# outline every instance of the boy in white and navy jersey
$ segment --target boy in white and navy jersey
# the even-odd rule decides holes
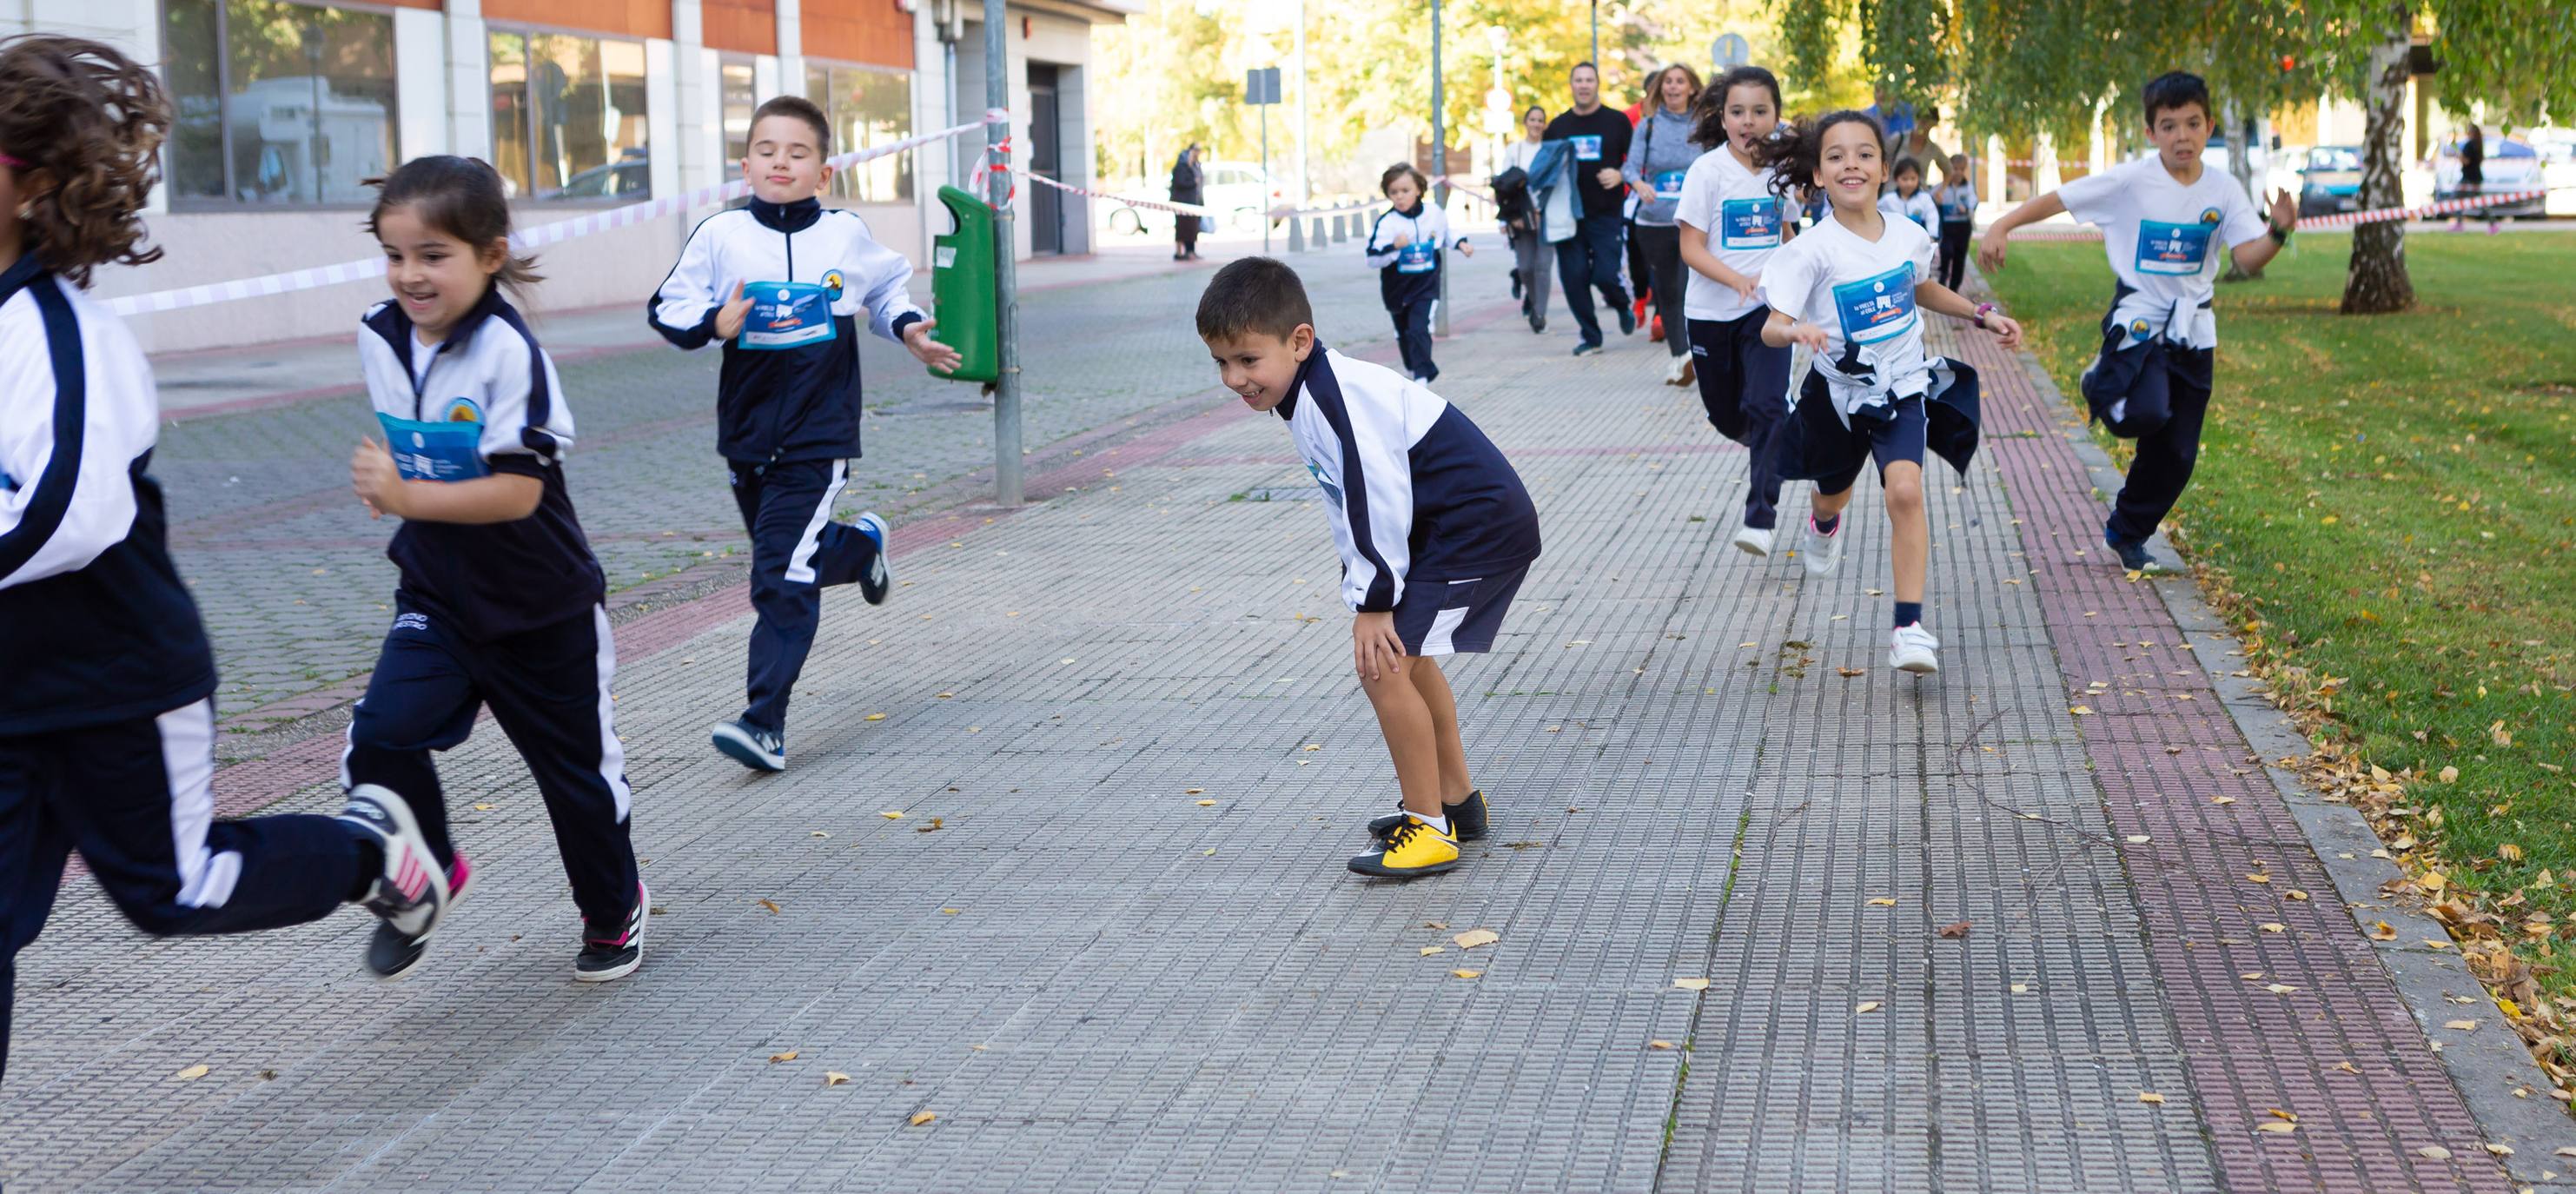
[[[1534,505],[1510,464],[1466,415],[1420,385],[1385,368],[1328,351],[1316,340],[1311,305],[1293,269],[1273,259],[1256,257],[1232,262],[1219,271],[1201,298],[1195,321],[1225,381],[1255,411],[1275,412],[1288,425],[1299,455],[1320,488],[1343,570],[1343,596],[1354,611],[1354,664],[1386,736],[1402,795],[1400,809],[1369,824],[1381,848],[1349,861],[1358,874],[1401,878],[1444,872],[1459,864],[1458,842],[1485,836],[1486,802],[1469,777],[1453,696],[1436,656],[1491,650],[1504,614],[1541,548]]]
[[[711,734],[716,748],[753,770],[785,769],[784,726],[789,697],[819,628],[820,588],[857,582],[869,604],[882,604],[891,588],[886,521],[871,510],[852,523],[833,522],[834,505],[848,482],[848,461],[861,455],[862,404],[856,328],[863,310],[873,332],[900,343],[933,368],[952,369],[961,361],[955,351],[930,339],[931,321],[907,296],[910,262],[878,242],[855,212],[824,208],[816,196],[834,173],[824,160],[830,128],[819,108],[799,97],[778,97],[756,109],[742,170],[754,193],[749,206],[712,215],[694,230],[675,266],[648,305],[648,322],[674,346],[692,351],[723,341],[718,400],[719,450],[728,463],[733,493],[752,546],[752,600],[757,616],[749,644],[745,707],[737,718],[716,724]]]
[[[2227,174],[2207,168],[2202,152],[2213,127],[2209,89],[2197,76],[2174,71],[2150,81],[2142,92],[2148,136],[2159,152],[2082,178],[2025,203],[1989,228],[1980,250],[1980,266],[1990,272],[2003,268],[2014,229],[2062,212],[2100,228],[2116,284],[2097,360],[2083,373],[2081,389],[2092,415],[2118,436],[2137,440],[2132,466],[2105,522],[2105,542],[2126,569],[2143,572],[2163,567],[2145,546],[2190,481],[2212,388],[2215,344],[2214,285],[2223,246],[2238,269],[2257,272],[2285,246],[2297,220],[2295,202],[2286,191],[2274,194],[2267,217]]]
[[[13,102],[0,116],[0,1072],[6,1071],[16,955],[40,933],[76,847],[99,886],[137,927],[157,935],[230,933],[301,924],[358,899],[402,932],[427,934],[442,913],[448,893],[403,799],[371,788],[355,791],[341,817],[293,815],[217,821],[212,797],[215,667],[197,610],[166,549],[161,489],[148,474],[160,413],[149,367],[124,325],[81,293],[95,264],[152,259],[134,211],[145,193],[167,107],[146,71],[100,43],[39,35],[0,42],[0,88]],[[34,195],[21,181],[39,169],[57,178],[107,179],[75,197],[55,187],[45,201],[65,207],[49,239],[17,214]]]
[[[1453,233],[1443,209],[1426,204],[1427,183],[1422,174],[1409,164],[1397,164],[1382,173],[1381,188],[1392,206],[1374,222],[1365,246],[1365,261],[1381,272],[1381,296],[1397,332],[1400,359],[1412,381],[1435,381],[1439,371],[1432,358],[1431,326],[1445,250],[1454,246],[1464,256],[1474,255],[1465,235]]]

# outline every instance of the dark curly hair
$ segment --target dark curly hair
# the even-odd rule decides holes
[[[1769,186],[1776,195],[1793,200],[1814,187],[1814,179],[1819,166],[1825,134],[1838,125],[1855,122],[1867,125],[1874,135],[1874,142],[1883,142],[1884,132],[1878,120],[1861,111],[1844,109],[1797,121],[1792,128],[1756,143],[1753,153],[1755,170],[1771,169],[1777,171]]]
[[[1700,91],[1693,108],[1694,126],[1692,142],[1707,148],[1721,148],[1728,139],[1725,127],[1725,110],[1731,91],[1738,86],[1762,87],[1770,92],[1775,117],[1786,117],[1779,81],[1772,72],[1760,66],[1738,66],[1721,75]]]
[[[103,264],[143,265],[163,256],[159,247],[142,247],[148,232],[138,214],[160,177],[159,149],[171,125],[170,107],[154,73],[108,45],[85,39],[39,34],[0,39],[0,152],[23,164],[10,168],[21,195],[21,218],[28,249],[52,271],[85,289],[94,267]]]
[[[470,245],[478,255],[496,243],[504,244],[504,263],[494,276],[515,293],[543,278],[534,270],[534,256],[510,253],[506,246],[511,233],[511,217],[503,181],[493,166],[479,159],[436,154],[407,161],[386,178],[365,180],[381,190],[365,224],[370,234],[380,236],[379,222],[393,208],[407,208],[429,229]]]

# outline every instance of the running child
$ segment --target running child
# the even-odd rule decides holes
[[[1941,284],[1955,291],[1962,285],[1976,209],[1980,200],[1974,185],[1967,154],[1953,154],[1943,163],[1943,182],[1933,190],[1933,200],[1939,212],[1937,275]]]
[[[2158,154],[2096,172],[2028,201],[1990,226],[1979,253],[1980,267],[1990,272],[2003,268],[2014,229],[2062,212],[2100,228],[2116,282],[2098,356],[2082,375],[2080,388],[2093,418],[2104,422],[2115,436],[2137,440],[2134,458],[2104,526],[2104,540],[2124,568],[2137,573],[2162,569],[2145,545],[2178,500],[2193,472],[2213,381],[2216,329],[2213,289],[2221,255],[2210,251],[2215,238],[2240,270],[2256,273],[2286,246],[2297,219],[2293,196],[2276,192],[2267,218],[2230,177],[2207,167],[2202,152],[2213,130],[2210,93],[2198,76],[2173,71],[2148,82],[2143,95],[2146,131]]]
[[[1540,549],[1535,508],[1511,465],[1462,411],[1388,369],[1329,351],[1317,340],[1310,302],[1294,270],[1276,260],[1253,256],[1222,267],[1201,297],[1195,320],[1225,383],[1255,412],[1275,412],[1286,424],[1300,456],[1318,482],[1343,568],[1343,595],[1355,612],[1354,665],[1389,746],[1401,795],[1399,810],[1369,823],[1379,848],[1351,859],[1348,868],[1363,875],[1403,878],[1446,872],[1459,864],[1459,843],[1486,836],[1486,799],[1469,778],[1454,697],[1436,657],[1491,649],[1506,611]]]
[[[1815,227],[1771,256],[1758,291],[1772,309],[1762,337],[1774,347],[1802,344],[1813,352],[1812,366],[1778,446],[1784,476],[1816,481],[1817,491],[1802,548],[1805,570],[1818,578],[1833,571],[1843,551],[1843,517],[1864,464],[1876,461],[1891,523],[1894,606],[1890,667],[1919,674],[1936,673],[1938,641],[1922,624],[1929,539],[1923,492],[1923,461],[1928,449],[1964,472],[1978,441],[1978,382],[1974,370],[1954,360],[1925,356],[1920,308],[1970,321],[1996,334],[2006,348],[2019,347],[2022,330],[1988,304],[1973,304],[1929,277],[1933,243],[1912,220],[1888,216],[1875,203],[1883,180],[1882,133],[1870,116],[1849,110],[1830,113],[1786,135],[1760,143],[1757,164],[1778,170],[1772,185],[1783,195],[1801,180],[1826,194],[1830,213]]]
[[[1393,206],[1374,222],[1364,250],[1367,263],[1381,271],[1381,298],[1394,322],[1401,361],[1413,382],[1435,381],[1439,371],[1432,357],[1431,319],[1438,293],[1443,249],[1454,246],[1463,256],[1474,256],[1466,236],[1452,232],[1443,209],[1430,207],[1423,201],[1428,185],[1423,175],[1409,164],[1396,164],[1383,171],[1380,188]]]
[[[851,211],[824,208],[817,197],[836,171],[826,161],[830,127],[819,107],[802,98],[781,95],[755,110],[742,170],[753,192],[749,205],[701,221],[648,308],[648,321],[683,351],[723,341],[718,400],[719,451],[728,462],[732,491],[752,544],[752,602],[757,616],[749,644],[745,709],[712,729],[716,749],[755,771],[785,770],[784,725],[789,698],[819,627],[821,588],[857,582],[868,604],[883,604],[891,588],[886,521],[871,510],[850,524],[831,521],[835,505],[848,481],[848,461],[861,455],[862,402],[856,316],[867,311],[871,329],[933,368],[953,370],[962,358],[929,337],[934,324],[907,296],[910,262],[874,239],[863,219]]]
[[[509,209],[501,177],[482,161],[434,155],[407,162],[385,179],[368,224],[384,251],[392,297],[367,310],[357,339],[361,368],[385,440],[362,439],[350,462],[353,491],[372,516],[402,519],[386,553],[400,571],[393,621],[351,725],[342,767],[344,785],[380,785],[409,801],[453,893],[462,894],[472,867],[453,842],[433,753],[462,744],[485,705],[527,763],[544,800],[584,926],[572,976],[587,983],[619,979],[639,966],[649,905],[630,838],[630,791],[613,722],[614,643],[603,603],[603,575],[577,520],[563,472],[575,427],[555,367],[503,292],[537,280],[529,259],[511,254]],[[367,962],[380,976],[398,976],[416,962],[428,938],[387,927],[378,930]]]
[[[1921,163],[1915,158],[1909,156],[1896,158],[1891,173],[1890,188],[1879,197],[1878,206],[1883,213],[1911,220],[1928,233],[1937,233],[1940,215],[1936,202],[1922,187],[1924,177]]]
[[[214,820],[215,666],[197,609],[166,549],[162,492],[147,472],[158,426],[157,396],[147,362],[123,323],[84,294],[94,266],[156,261],[138,216],[154,184],[171,113],[154,71],[97,42],[39,34],[0,41],[0,255],[0,629],[0,706],[0,1074],[7,1068],[16,953],[36,940],[62,884],[68,855],[76,847],[107,896],[139,929],[158,936],[233,933],[305,923],[360,900],[397,934],[426,937],[442,915],[449,893],[406,801],[392,793],[361,787],[340,816],[290,815]]]
[[[1682,262],[1688,267],[1685,314],[1699,392],[1714,428],[1749,449],[1748,490],[1733,545],[1754,556],[1767,556],[1773,547],[1781,482],[1774,447],[1789,412],[1790,348],[1770,346],[1761,336],[1770,312],[1757,297],[1758,278],[1774,251],[1796,233],[1790,230],[1793,208],[1773,185],[1774,170],[1754,164],[1757,145],[1779,129],[1781,101],[1778,80],[1768,69],[1746,65],[1729,71],[1704,91],[1695,109],[1694,142],[1718,148],[1695,159],[1682,181],[1676,214]]]

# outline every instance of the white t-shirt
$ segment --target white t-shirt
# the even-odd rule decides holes
[[[1937,232],[1940,216],[1939,208],[1928,191],[1919,187],[1911,198],[1904,197],[1892,188],[1882,193],[1877,204],[1882,213],[1913,221],[1928,231]]]
[[[1769,188],[1773,170],[1751,171],[1738,162],[1730,149],[1722,147],[1703,154],[1687,169],[1674,218],[1702,231],[1711,254],[1731,269],[1757,279],[1781,243],[1787,222],[1783,203]],[[1685,316],[1690,319],[1718,321],[1738,319],[1759,306],[1759,300],[1745,301],[1736,291],[1693,270],[1686,270]]]
[[[2228,174],[2204,166],[2198,180],[2187,187],[2172,177],[2156,156],[2149,155],[2065,184],[2057,193],[2074,219],[2101,228],[2109,263],[2121,284],[2137,292],[2114,308],[2120,322],[2129,325],[2135,342],[2159,335],[2189,348],[2211,348],[2216,344],[2214,314],[2202,305],[2210,301],[2223,254],[2214,249],[2244,244],[2267,234],[2265,218]]]
[[[1774,310],[1823,327],[1829,337],[1826,351],[1814,355],[1814,366],[1825,379],[1844,415],[1898,397],[1924,394],[1931,385],[1931,366],[1924,349],[1921,315],[1916,306],[1914,286],[1930,278],[1935,246],[1930,235],[1910,220],[1883,216],[1884,231],[1874,243],[1851,231],[1833,213],[1774,253],[1761,277],[1760,297]]]

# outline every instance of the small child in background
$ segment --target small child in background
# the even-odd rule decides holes
[[[1442,209],[1428,206],[1423,200],[1428,186],[1423,174],[1407,163],[1388,167],[1381,177],[1381,189],[1393,206],[1375,221],[1365,247],[1365,261],[1381,271],[1381,296],[1396,328],[1400,358],[1411,380],[1426,383],[1437,379],[1438,369],[1432,358],[1431,320],[1438,296],[1442,249],[1453,246],[1470,258],[1474,251],[1464,235],[1453,235]]]
[[[1943,181],[1932,193],[1939,214],[1937,275],[1941,285],[1955,291],[1960,288],[1969,251],[1975,213],[1980,200],[1974,185],[1968,157],[1964,154],[1952,154],[1943,162]]]
[[[1938,209],[1932,197],[1923,190],[1923,169],[1918,159],[1909,156],[1896,158],[1892,168],[1890,189],[1878,198],[1879,209],[1886,214],[1913,221],[1927,233],[1936,233],[1940,217]]]

